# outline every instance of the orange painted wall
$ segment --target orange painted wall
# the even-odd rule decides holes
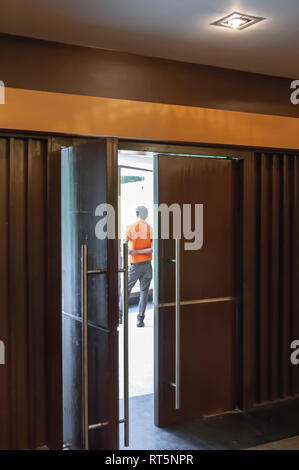
[[[124,138],[134,138],[150,140],[178,141],[243,146],[288,148],[293,149],[299,149],[299,118],[294,118],[184,106],[153,103],[77,95],[6,88],[5,93],[5,104],[0,106],[0,128],[6,129],[87,135],[117,136]]]

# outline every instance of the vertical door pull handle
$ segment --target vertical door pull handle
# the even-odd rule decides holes
[[[87,263],[88,257],[88,249],[87,245],[82,245],[81,250],[81,261],[82,273],[81,277],[82,283],[82,346],[83,378],[83,445],[85,450],[88,450],[89,446],[89,439],[88,433],[89,429],[88,420],[88,307],[87,293],[88,271]]]
[[[175,407],[178,411],[180,408],[180,389],[181,391],[180,382],[180,369],[181,347],[181,332],[180,309],[180,289],[181,285],[180,276],[180,261],[181,263],[180,254],[180,239],[176,239],[175,242],[175,382],[171,382],[171,384],[175,389]]]
[[[128,244],[124,242],[123,247],[123,256],[124,262],[123,266],[124,270],[124,278],[123,309],[123,332],[124,336],[123,340],[124,366],[124,446],[129,446],[129,340],[128,333],[129,329],[128,306]]]
[[[123,352],[124,384],[124,418],[120,419],[119,422],[120,424],[124,424],[124,445],[125,447],[129,446],[129,340],[128,333],[129,329],[128,306],[128,245],[125,241],[123,244],[123,267],[119,268],[119,272],[124,274],[123,291],[122,301],[123,319]]]

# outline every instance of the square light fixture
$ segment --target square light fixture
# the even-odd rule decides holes
[[[266,18],[251,16],[252,15],[243,14],[238,12],[234,12],[210,24],[213,25],[220,26],[236,30],[242,30],[265,19]]]

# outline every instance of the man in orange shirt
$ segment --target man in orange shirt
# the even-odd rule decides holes
[[[153,236],[152,229],[149,224],[145,221],[148,215],[147,207],[139,206],[136,209],[137,222],[132,224],[127,227],[126,240],[130,243],[129,252],[131,265],[129,270],[128,293],[130,295],[132,289],[139,279],[140,289],[139,312],[137,318],[137,327],[143,327],[146,307],[147,305],[149,288],[152,278],[152,264],[151,264],[153,248]]]

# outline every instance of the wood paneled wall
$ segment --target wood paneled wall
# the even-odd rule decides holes
[[[293,339],[299,339],[299,300],[298,296],[299,282],[299,171],[299,156],[284,154],[259,153],[255,156],[257,183],[257,237],[256,242],[257,250],[256,257],[257,263],[256,284],[257,300],[256,323],[257,327],[256,336],[256,402],[261,403],[289,397],[299,394],[299,367],[291,364],[290,359],[291,350],[290,345]]]
[[[1,310],[0,323],[0,336],[6,347],[6,364],[0,368],[1,380],[1,398],[0,402],[1,418],[0,435],[0,448],[12,448],[19,449],[34,448],[46,442],[46,346],[45,341],[47,300],[46,281],[46,244],[47,160],[47,139],[6,138],[1,136],[0,141],[0,263],[0,300]]]
[[[61,410],[62,405],[61,346],[61,283],[60,260],[52,256],[52,252],[59,253],[60,245],[60,182],[56,177],[59,172],[60,159],[53,156],[61,147],[85,141],[88,139],[25,137],[0,136],[0,335],[0,340],[5,343],[6,363],[0,366],[0,449],[33,449],[45,444],[52,448],[61,446],[62,435]]]

